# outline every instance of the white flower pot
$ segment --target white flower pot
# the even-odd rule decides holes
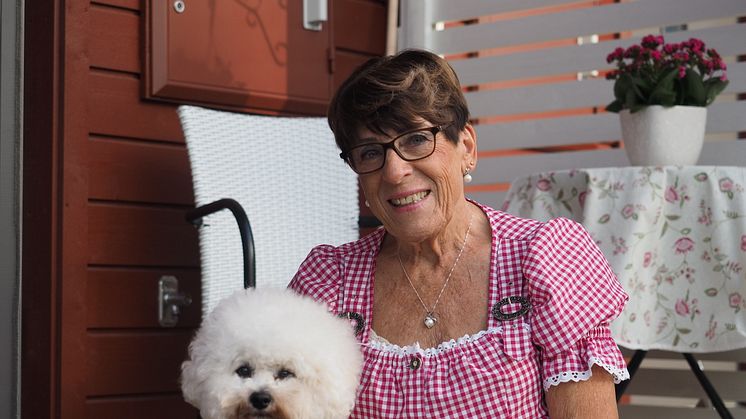
[[[625,151],[632,166],[695,165],[701,152],[704,138],[707,111],[705,107],[682,106],[664,107],[657,105],[651,105],[635,113],[625,110],[619,112]]]

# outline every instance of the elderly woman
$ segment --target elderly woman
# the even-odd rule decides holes
[[[610,334],[609,323],[620,313],[627,298],[600,251],[582,227],[564,218],[545,223],[517,218],[464,198],[464,183],[470,181],[477,162],[477,139],[456,74],[444,60],[429,52],[409,50],[394,56],[372,59],[362,66],[340,87],[331,104],[328,118],[343,158],[358,175],[367,204],[383,226],[364,238],[338,247],[324,245],[313,248],[289,286],[327,304],[330,310],[356,320],[365,361],[353,417],[419,417],[608,418],[617,416],[613,384],[628,377],[625,362]]]

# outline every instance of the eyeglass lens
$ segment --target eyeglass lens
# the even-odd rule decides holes
[[[355,171],[359,173],[368,173],[382,168],[385,162],[386,149],[392,146],[401,159],[412,161],[427,157],[432,154],[435,148],[435,136],[438,130],[431,128],[423,128],[425,129],[403,134],[388,143],[370,143],[361,145],[354,148],[349,153],[350,161]]]

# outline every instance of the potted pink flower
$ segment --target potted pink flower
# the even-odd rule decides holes
[[[662,36],[647,35],[639,45],[633,45],[626,49],[617,48],[607,56],[607,63],[614,63],[616,67],[607,74],[606,79],[614,80],[614,100],[605,108],[611,112],[619,112],[622,125],[622,133],[627,153],[632,165],[684,165],[695,164],[700,154],[705,131],[706,109],[728,84],[726,73],[727,66],[715,49],[706,47],[701,40],[693,38],[685,42],[666,44]]]

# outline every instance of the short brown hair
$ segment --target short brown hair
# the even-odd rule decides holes
[[[401,132],[417,128],[415,121],[418,117],[437,125],[448,125],[444,130],[447,138],[456,144],[460,132],[468,121],[469,113],[456,73],[444,59],[433,53],[421,50],[405,50],[395,55],[370,59],[358,68],[353,73],[338,89],[329,106],[328,122],[340,149],[345,153],[358,142],[358,133],[361,128],[366,128],[372,132],[383,135],[389,132]]]

